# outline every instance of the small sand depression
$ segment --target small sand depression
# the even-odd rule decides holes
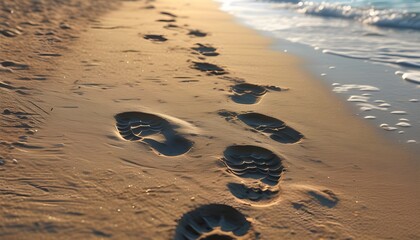
[[[299,209],[305,208],[307,209],[319,207],[328,208],[335,208],[340,202],[339,196],[333,190],[324,188],[319,186],[303,185],[296,185],[294,186],[290,186],[294,191],[297,195],[293,196],[299,199],[298,201],[293,203],[294,208]]]
[[[125,112],[115,115],[116,123],[116,127],[121,137],[128,141],[139,141],[149,146],[159,154],[167,156],[178,156],[186,153],[193,147],[193,142],[185,138],[173,130],[180,126],[156,115],[142,112]]]
[[[161,11],[160,14],[175,18],[179,17],[178,16],[169,12],[163,11]]]
[[[144,39],[149,40],[155,42],[164,42],[168,40],[167,38],[162,35],[151,34],[147,34],[143,36]]]
[[[202,43],[198,43],[191,49],[205,56],[211,57],[216,56],[220,55],[218,54],[220,53],[216,52],[217,50],[218,49],[212,46],[207,44],[208,45],[200,44]]]
[[[1,62],[0,63],[1,67],[6,68],[13,70],[25,70],[29,69],[29,65],[22,63],[20,63],[12,61],[3,61]]]
[[[214,64],[203,62],[193,62],[193,64],[192,68],[205,72],[209,75],[223,75],[228,73],[223,68],[218,66]]]
[[[22,34],[19,30],[15,29],[3,29],[5,30],[0,30],[0,34],[6,37],[17,37],[17,36]]]
[[[188,34],[188,35],[196,37],[205,37],[209,34],[202,31],[198,30],[190,30]]]
[[[180,220],[177,227],[174,239],[177,240],[183,240],[198,239],[202,240],[217,239],[219,240],[224,239],[235,239],[240,240],[251,239],[255,239],[255,234],[252,228],[251,222],[249,222],[243,214],[231,206],[220,204],[212,204],[208,205],[205,205],[185,214]]]

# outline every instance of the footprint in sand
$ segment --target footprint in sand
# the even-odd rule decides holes
[[[167,12],[163,12],[165,11],[161,12],[160,13],[160,14],[165,16],[170,18],[168,19],[159,19],[155,21],[159,22],[165,22],[169,23],[172,22],[176,22],[177,15]]]
[[[265,202],[274,199],[278,194],[279,190],[277,186],[284,169],[281,158],[269,150],[260,147],[247,145],[242,145],[238,146],[229,146],[224,152],[224,156],[221,160],[227,168],[230,173],[248,182],[247,184],[228,183],[228,187],[232,194],[236,197],[243,200],[249,200],[253,202]]]
[[[216,48],[215,48],[210,45],[206,45],[199,43],[198,43],[191,49],[194,50],[196,52],[200,53],[202,55],[210,57],[217,56],[219,55]]]
[[[173,18],[177,18],[178,16],[169,12],[161,11],[160,14],[168,16]]]
[[[203,32],[199,30],[189,30],[188,35],[192,37],[205,37],[209,34],[207,33]]]
[[[219,111],[219,115],[223,116],[228,121],[234,121],[239,120],[249,126],[265,135],[267,135],[272,139],[278,142],[286,144],[291,144],[300,142],[304,137],[301,133],[288,126],[282,121],[278,119],[265,115],[258,113],[251,112],[247,113],[239,114],[232,112],[221,110],[223,111]]]
[[[222,75],[227,74],[227,71],[224,69],[214,64],[203,62],[193,62],[193,64],[192,68],[205,72],[209,75]]]
[[[180,28],[181,27],[175,24],[168,24],[164,26],[165,29],[174,30],[176,30]]]
[[[181,136],[174,131],[174,127],[178,127],[177,126],[162,118],[156,115],[142,112],[126,112],[115,115],[116,123],[116,128],[123,139],[130,141],[136,141],[141,142],[151,147],[153,150],[162,155],[169,156],[176,156],[187,153],[192,148],[193,142]]]
[[[174,19],[159,19],[155,21],[160,22],[166,22],[167,23],[176,22],[176,20]]]
[[[269,150],[260,147],[248,145],[243,145],[239,146],[231,146],[227,148],[224,152],[224,157],[222,160],[228,169],[228,171],[237,176],[243,178],[249,178],[256,179],[262,182],[271,186],[277,185],[284,168],[279,157]]]
[[[195,239],[206,240],[236,240],[255,239],[256,235],[252,228],[251,222],[248,221],[244,215],[234,208],[230,206],[221,204],[212,204],[208,205],[205,205],[185,214],[180,220],[176,230],[174,240],[191,240]]]
[[[240,83],[231,87],[233,94],[232,96],[231,94],[231,99],[235,102],[241,104],[253,104],[258,103],[267,92],[269,90],[278,91],[282,91],[282,89],[278,87],[274,86],[263,86],[247,83]]]
[[[155,42],[164,42],[168,40],[168,39],[163,36],[164,35],[147,34],[143,36],[144,39],[149,40]]]

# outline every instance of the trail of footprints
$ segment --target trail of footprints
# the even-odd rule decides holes
[[[238,201],[253,205],[262,205],[269,206],[277,201],[280,191],[280,181],[285,170],[283,163],[284,159],[266,148],[250,145],[234,145],[226,148],[220,161],[224,164],[227,172],[238,180],[227,184],[227,188]],[[256,239],[257,235],[252,226],[251,222],[240,212],[231,206],[220,204],[207,204],[187,213],[179,220],[174,239],[179,240],[191,240],[195,239],[206,240],[225,240]],[[171,121],[157,115],[143,112],[125,112],[115,115],[116,128],[120,136],[127,141],[139,142],[148,146],[157,154],[170,157],[179,156],[188,152],[193,147],[193,142],[182,136],[175,131],[176,127]],[[292,144],[300,142],[304,137],[301,133],[289,126],[284,122],[273,117],[253,112],[238,113],[222,110],[217,113],[225,118],[228,122],[244,124],[254,131],[262,134],[279,143],[286,144]],[[258,104],[266,94],[271,91],[279,92],[285,90],[275,86],[262,86],[250,83],[240,82],[232,86],[229,98],[234,102],[240,104]],[[193,61],[191,68],[204,72],[208,75],[224,75],[229,73],[223,68],[213,63]],[[214,57],[219,55],[216,48],[210,45],[198,43],[191,48],[196,54],[206,57]],[[145,34],[142,38],[155,42],[165,42],[169,40],[163,35],[152,34]],[[160,22],[175,23],[178,16],[168,12],[159,12],[168,18],[156,20]],[[204,37],[208,34],[199,30],[189,30],[187,34],[192,37]],[[171,27],[178,27],[176,24]]]

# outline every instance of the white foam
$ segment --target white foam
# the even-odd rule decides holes
[[[402,122],[408,122],[411,120],[404,118],[400,118],[399,121]]]
[[[383,100],[376,100],[373,102],[378,103],[385,103],[385,101]]]
[[[347,101],[352,102],[368,102],[369,98],[369,97],[362,96],[358,95],[354,95],[350,96],[347,100]]]
[[[396,70],[395,75],[401,76],[405,73],[402,71],[397,71]]]
[[[419,99],[410,99],[409,102],[419,102]]]
[[[373,109],[369,107],[360,107],[360,110],[363,111],[370,111]]]
[[[391,107],[391,105],[387,103],[383,103],[377,106],[381,107]]]
[[[416,30],[420,29],[420,22],[416,16],[406,12],[402,11],[387,10],[368,8],[358,8],[353,6],[337,3],[324,2],[319,3],[311,1],[300,1],[297,6],[299,12],[310,15],[333,18],[338,18],[358,21],[363,23],[382,27],[401,28],[416,29]]]
[[[408,140],[407,143],[414,143],[414,144],[418,142],[415,140]]]
[[[391,114],[400,115],[405,115],[408,113],[405,111],[392,111]]]
[[[363,107],[363,109],[367,109],[371,110],[374,109],[383,111],[387,111],[388,109],[389,108],[384,108],[376,106],[372,104],[366,103],[358,103],[357,105],[361,107],[361,111]]]
[[[392,127],[387,124],[383,123],[385,124],[380,124],[380,127],[385,130],[390,131],[394,131],[398,129],[396,127]]]
[[[407,72],[405,73],[401,76],[403,80],[405,80],[413,83],[420,84],[420,72],[416,71],[412,71],[414,72]]]
[[[404,134],[406,132],[404,131],[399,131],[398,134]]]
[[[350,90],[370,91],[379,91],[380,89],[376,87],[368,85],[364,85],[350,84],[345,84],[338,87],[336,87],[332,90],[335,92],[340,93],[348,92]]]
[[[376,116],[366,116],[363,118],[368,119],[376,119]]]
[[[396,124],[396,126],[405,127],[411,127],[411,124],[406,122],[400,122]]]

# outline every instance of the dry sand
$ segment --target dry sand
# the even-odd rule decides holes
[[[330,94],[325,87],[302,70],[300,60],[286,54],[269,50],[269,40],[238,24],[228,15],[219,11],[217,4],[209,0],[124,1],[119,8],[95,20],[96,16],[113,7],[104,5],[105,1],[97,1],[94,7],[86,1],[69,1],[59,7],[44,1],[45,9],[40,12],[2,16],[10,23],[0,27],[16,33],[13,37],[0,36],[2,48],[0,82],[1,103],[0,222],[0,239],[7,239],[334,239],[419,239],[419,157],[410,155],[384,139],[362,121],[354,117],[346,106]],[[31,19],[31,24],[22,24]],[[25,6],[23,1],[16,5]]]

